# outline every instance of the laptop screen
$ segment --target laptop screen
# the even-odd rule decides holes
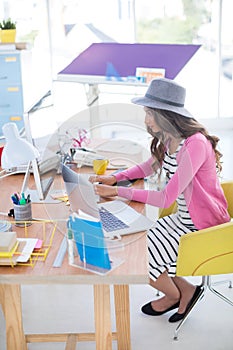
[[[62,165],[62,175],[65,185],[66,190],[69,200],[71,208],[73,212],[79,213],[80,210],[86,214],[90,215],[98,219],[99,219],[99,212],[97,204],[96,197],[93,186],[88,179],[91,174],[81,174],[77,173],[65,165]]]

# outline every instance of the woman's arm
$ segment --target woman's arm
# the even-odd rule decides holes
[[[181,150],[179,155],[177,156],[178,164],[177,170],[171,179],[166,186],[162,191],[145,190],[130,188],[118,187],[118,195],[125,198],[141,202],[162,208],[166,208],[170,206],[177,198],[187,187],[190,183],[200,167],[205,162],[207,154],[207,148],[206,143],[202,140],[195,140],[185,143]],[[192,194],[192,190],[190,190],[190,197]]]
[[[144,178],[147,176],[152,175],[154,172],[152,165],[153,165],[154,161],[153,157],[150,157],[148,160],[140,164],[134,166],[121,172],[117,173],[114,175],[117,181],[118,182],[124,180],[131,180],[135,179]]]
[[[136,165],[130,168],[120,172],[113,175],[106,175],[108,176],[102,175],[91,175],[89,179],[90,182],[95,183],[93,182],[98,182],[107,185],[113,185],[120,181],[127,180],[131,180],[135,179],[144,178],[154,173],[152,166],[154,159],[151,157],[146,161],[138,165]]]

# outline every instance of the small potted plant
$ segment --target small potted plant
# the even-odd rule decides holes
[[[2,43],[4,43],[15,42],[16,34],[16,23],[14,22],[9,18],[6,20],[2,20],[4,21],[0,22],[0,38]]]

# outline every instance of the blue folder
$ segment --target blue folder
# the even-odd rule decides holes
[[[111,265],[108,252],[105,241],[101,223],[100,221],[93,221],[85,219],[75,216],[70,216],[68,222],[68,227],[72,230],[74,239],[77,247],[80,258],[80,260],[84,263],[99,267],[107,270],[111,270]]]

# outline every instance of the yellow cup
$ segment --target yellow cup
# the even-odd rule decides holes
[[[109,160],[105,159],[97,159],[93,160],[93,167],[95,174],[99,175],[103,175],[105,172],[109,163]]]

